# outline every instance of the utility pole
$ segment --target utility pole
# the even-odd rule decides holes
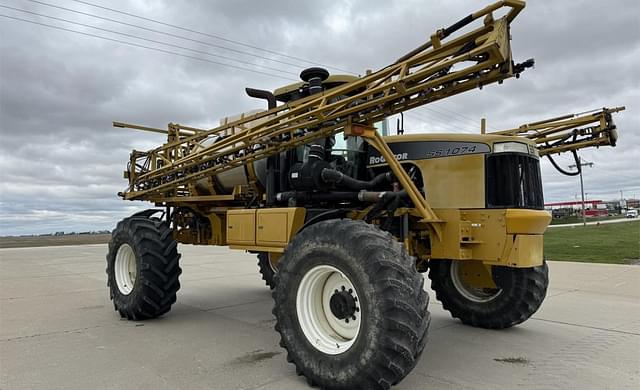
[[[575,164],[569,166],[570,169],[577,168],[579,171],[581,191],[582,200],[581,203],[583,226],[586,226],[585,203],[585,198],[584,187],[583,182],[582,167],[587,166],[592,167],[594,163],[585,161],[579,156],[578,166]]]

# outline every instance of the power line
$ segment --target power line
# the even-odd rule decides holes
[[[599,191],[589,190],[588,193],[594,195],[602,195],[617,194],[621,191],[626,192],[630,192],[639,191],[640,187],[620,187],[612,186],[612,189],[607,191]],[[613,189],[616,188],[618,189]]]
[[[461,131],[459,129],[454,127],[450,124],[439,119],[435,118],[429,114],[425,113],[421,113],[423,114],[418,117],[424,121],[429,123],[434,130],[438,132],[442,132],[447,131],[456,133]],[[417,113],[412,113],[415,115]]]
[[[439,114],[446,117],[451,118],[464,126],[471,126],[475,129],[480,129],[481,123],[480,119],[476,120],[469,119],[469,117],[463,115],[450,110],[445,111],[441,111],[442,106],[441,108],[435,107],[428,107],[428,109],[434,111]],[[492,126],[487,124],[487,128],[491,130],[498,131]]]
[[[56,20],[71,24],[90,28],[123,36],[141,40],[179,49],[185,50],[210,56],[238,62],[247,65],[297,76],[297,73],[291,72],[276,68],[261,65],[250,62],[237,59],[232,57],[228,57],[200,50],[190,48],[165,42],[145,38],[131,34],[124,33],[91,25],[72,21],[62,18],[51,16],[0,4],[0,7],[9,9],[42,17]]]
[[[296,68],[300,68],[300,65],[263,56],[258,55],[256,54],[219,45],[167,32],[133,24],[110,18],[97,15],[60,6],[36,0],[25,0],[30,2],[35,3],[49,7],[58,9],[90,17],[139,29],[175,38],[189,41],[200,44],[249,56],[286,65],[292,66]]]
[[[286,77],[243,67],[233,65],[210,60],[185,54],[175,52],[158,48],[143,45],[102,36],[48,24],[11,16],[2,14],[0,14],[0,17],[3,17],[14,20],[33,24],[47,27],[59,30],[78,34],[131,46],[178,56],[193,59],[200,61],[233,68],[239,70],[243,70],[268,76],[289,80],[292,80]]]
[[[450,112],[451,113],[457,115],[475,123],[476,121],[476,120],[470,117],[460,113],[450,110],[445,107],[438,107],[439,109]],[[434,108],[435,110],[435,107],[431,107]]]
[[[214,34],[203,32],[157,20],[145,17],[131,13],[84,1],[80,0],[70,0],[79,3],[102,9],[139,19],[166,26],[185,31],[220,40],[242,46],[283,57],[292,59],[341,71],[353,74],[357,74],[356,73],[343,69],[308,60],[287,54],[263,48]],[[35,0],[28,0],[31,1],[38,2]]]
[[[142,20],[193,33],[254,49],[284,57],[345,72],[355,74],[357,73],[351,71],[305,59],[280,52],[270,50],[214,34],[199,31],[185,27],[176,25],[112,8],[81,0],[69,0],[74,2],[117,13]],[[107,20],[112,22],[119,23],[138,28],[182,39],[190,40],[195,42],[235,52],[285,64],[292,66],[299,67],[300,65],[289,63],[266,57],[259,56],[253,53],[249,53],[233,49],[223,46],[216,45],[186,37],[123,22],[63,7],[57,6],[37,0],[26,0],[31,2],[61,9]],[[467,116],[442,107],[439,108],[447,111],[452,114],[443,113],[434,107],[429,107],[428,110],[437,112],[442,116],[453,118],[451,114],[466,120],[478,126],[477,121]],[[462,123],[458,118],[454,118]]]
[[[461,113],[448,109],[447,108],[443,106],[438,106],[440,107],[430,107],[430,109],[437,110],[442,110],[446,111],[450,113],[466,119],[468,121],[475,124],[477,126],[479,126],[479,121]],[[489,128],[495,131],[499,130],[489,124],[488,127]]]
[[[456,116],[440,111],[437,110],[431,107],[429,107],[423,106],[422,108],[449,121],[453,121],[460,125],[460,126],[469,127],[471,126],[471,124],[467,122],[464,118]],[[473,126],[479,128],[480,121],[473,123]]]
[[[112,8],[81,0],[69,0],[74,2],[117,13],[142,20],[216,39],[272,54],[280,56],[349,73],[357,74],[354,72],[329,65],[323,64],[298,57],[252,45],[218,35],[204,32],[168,23]],[[213,47],[259,58],[295,67],[300,67],[300,65],[271,58],[223,46],[217,45],[183,36],[149,28],[105,17],[60,6],[36,0],[26,0],[31,2],[99,19],[148,31],[198,43]],[[462,121],[450,115],[440,112],[433,107],[422,107],[442,117],[453,118],[461,123]],[[209,55],[213,54],[164,43],[134,36],[134,38],[141,39],[174,47],[176,47]],[[476,124],[476,121],[462,114],[440,107],[440,108],[466,120]],[[246,61],[232,59],[219,55],[218,57],[247,64]],[[268,67],[252,64],[254,66],[260,66],[272,70],[276,70],[285,73],[291,73]],[[97,28],[93,26],[86,26],[92,28]]]
[[[410,111],[405,113],[407,116],[416,118],[421,121],[425,123],[430,125],[432,129],[436,126],[442,128],[446,129],[450,131],[457,131],[456,129],[452,128],[449,124],[442,122],[439,120],[435,120],[432,118],[427,117],[423,115],[424,113],[421,114],[415,111]],[[435,121],[436,125],[434,126],[433,122],[434,123]]]
[[[294,73],[289,72],[248,62],[203,51],[189,48],[160,41],[153,40],[126,33],[119,32],[69,20],[7,6],[0,5],[0,7],[6,8],[35,15],[65,22],[98,30],[116,34],[154,43],[221,58],[246,64],[248,65],[295,75]],[[184,57],[203,61],[239,69],[256,72],[262,74],[294,81],[298,80],[292,79],[273,74],[235,66],[214,61],[210,61],[200,58],[151,47],[95,35],[42,23],[34,22],[19,18],[15,18],[4,15],[0,15],[12,19],[36,24],[61,30],[107,40],[131,46],[177,55]],[[431,123],[436,122],[438,127],[457,132],[460,130],[455,128],[445,121],[425,117],[414,111],[407,114],[427,123]],[[437,111],[433,114],[439,114]]]
[[[442,121],[446,121],[445,123],[449,124],[452,126],[460,126],[464,129],[468,128],[471,126],[470,125],[450,115],[447,115],[434,110],[428,107],[423,106],[419,108],[424,111],[427,111],[432,114],[442,119]],[[448,122],[453,122],[452,121],[457,123],[450,123]],[[460,129],[456,130],[460,131]]]
[[[422,110],[415,110],[410,113],[424,121],[432,123],[436,123],[439,128],[445,129],[454,132],[460,132],[459,128],[454,127],[454,125],[450,123],[439,118],[434,118],[432,113]]]

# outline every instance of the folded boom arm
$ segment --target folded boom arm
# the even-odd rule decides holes
[[[494,132],[490,134],[520,136],[535,140],[540,156],[547,156],[552,163],[560,172],[570,175],[579,173],[580,164],[577,164],[578,171],[571,173],[565,171],[558,166],[553,159],[551,155],[569,152],[578,160],[577,151],[586,147],[615,146],[618,139],[617,128],[612,118],[612,114],[625,110],[625,106],[612,108],[604,108],[585,112],[578,114],[572,114],[522,125],[517,128]]]
[[[132,151],[128,172],[129,186],[122,195],[126,199],[143,199],[158,202],[170,198],[190,196],[189,183],[310,142],[316,139],[327,137],[356,125],[370,125],[388,116],[515,76],[531,65],[532,61],[515,65],[511,56],[509,24],[524,7],[525,2],[517,0],[509,0],[498,2],[465,18],[448,28],[439,30],[431,36],[430,41],[385,68],[349,83],[296,101],[207,130],[170,124],[167,131],[117,123],[113,125],[168,133],[168,142],[159,148],[144,152]],[[448,36],[480,18],[484,18],[478,27],[456,37]],[[506,14],[498,19],[493,19],[493,12],[505,8]],[[219,137],[216,143],[208,146],[202,142],[211,137]]]

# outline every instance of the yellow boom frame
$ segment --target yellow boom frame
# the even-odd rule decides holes
[[[146,152],[132,151],[128,172],[129,186],[122,196],[130,200],[138,199],[156,202],[202,202],[218,200],[214,194],[209,200],[191,193],[188,184],[207,176],[211,176],[310,142],[316,139],[330,136],[353,126],[367,127],[385,117],[517,75],[531,64],[515,65],[511,58],[509,25],[525,6],[525,1],[506,0],[497,2],[468,16],[450,27],[436,31],[429,41],[382,69],[339,87],[207,130],[173,124],[164,130],[115,122],[113,126],[168,133],[168,142],[160,147]],[[390,164],[392,170],[409,194],[423,220],[434,224],[433,229],[439,232],[439,220],[380,137],[371,132],[368,140]],[[448,38],[452,33],[483,17],[481,25],[455,38]],[[229,134],[234,129],[241,129],[210,146],[204,147],[202,142],[210,137]],[[504,16],[494,20],[493,13],[503,8],[507,10]]]

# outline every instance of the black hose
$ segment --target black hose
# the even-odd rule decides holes
[[[580,174],[581,172],[581,165],[576,151],[574,150],[573,149],[572,154],[573,154],[577,169],[573,172],[570,172],[563,169],[559,166],[551,156],[552,155],[548,154],[546,156],[555,168],[561,173],[565,175],[572,176],[576,176]]]
[[[555,168],[561,173],[568,176],[576,176],[580,174],[582,169],[581,168],[581,163],[576,150],[571,150],[573,155],[576,167],[576,171],[572,172],[567,171],[561,168],[555,161],[549,153],[546,156]],[[575,130],[570,134],[552,144],[546,143],[547,147],[554,147],[560,145],[565,144],[567,139],[573,137],[572,143],[577,140],[577,133]]]
[[[293,191],[281,192],[276,195],[277,202],[287,202],[292,199],[305,203],[306,202],[320,201],[321,202],[342,202],[349,201],[367,203],[377,203],[386,205],[391,201],[395,199],[408,199],[407,191],[391,192],[367,191],[364,190],[360,191],[339,191],[323,192],[301,191]]]
[[[397,192],[385,192],[380,194],[379,199],[372,209],[369,212],[365,218],[366,221],[370,221],[383,215],[384,214],[391,215],[400,207],[409,205],[410,199],[405,189]]]
[[[292,191],[278,193],[275,199],[279,202],[287,202],[291,199],[302,202],[318,201],[320,202],[355,201],[359,201],[359,192],[321,192],[317,193],[313,192]]]
[[[393,180],[393,176],[391,172],[381,173],[369,181],[363,181],[355,179],[336,170],[326,168],[321,171],[321,177],[323,181],[329,184],[336,184],[337,186],[353,190],[369,190],[374,189],[385,183],[389,183]]]

